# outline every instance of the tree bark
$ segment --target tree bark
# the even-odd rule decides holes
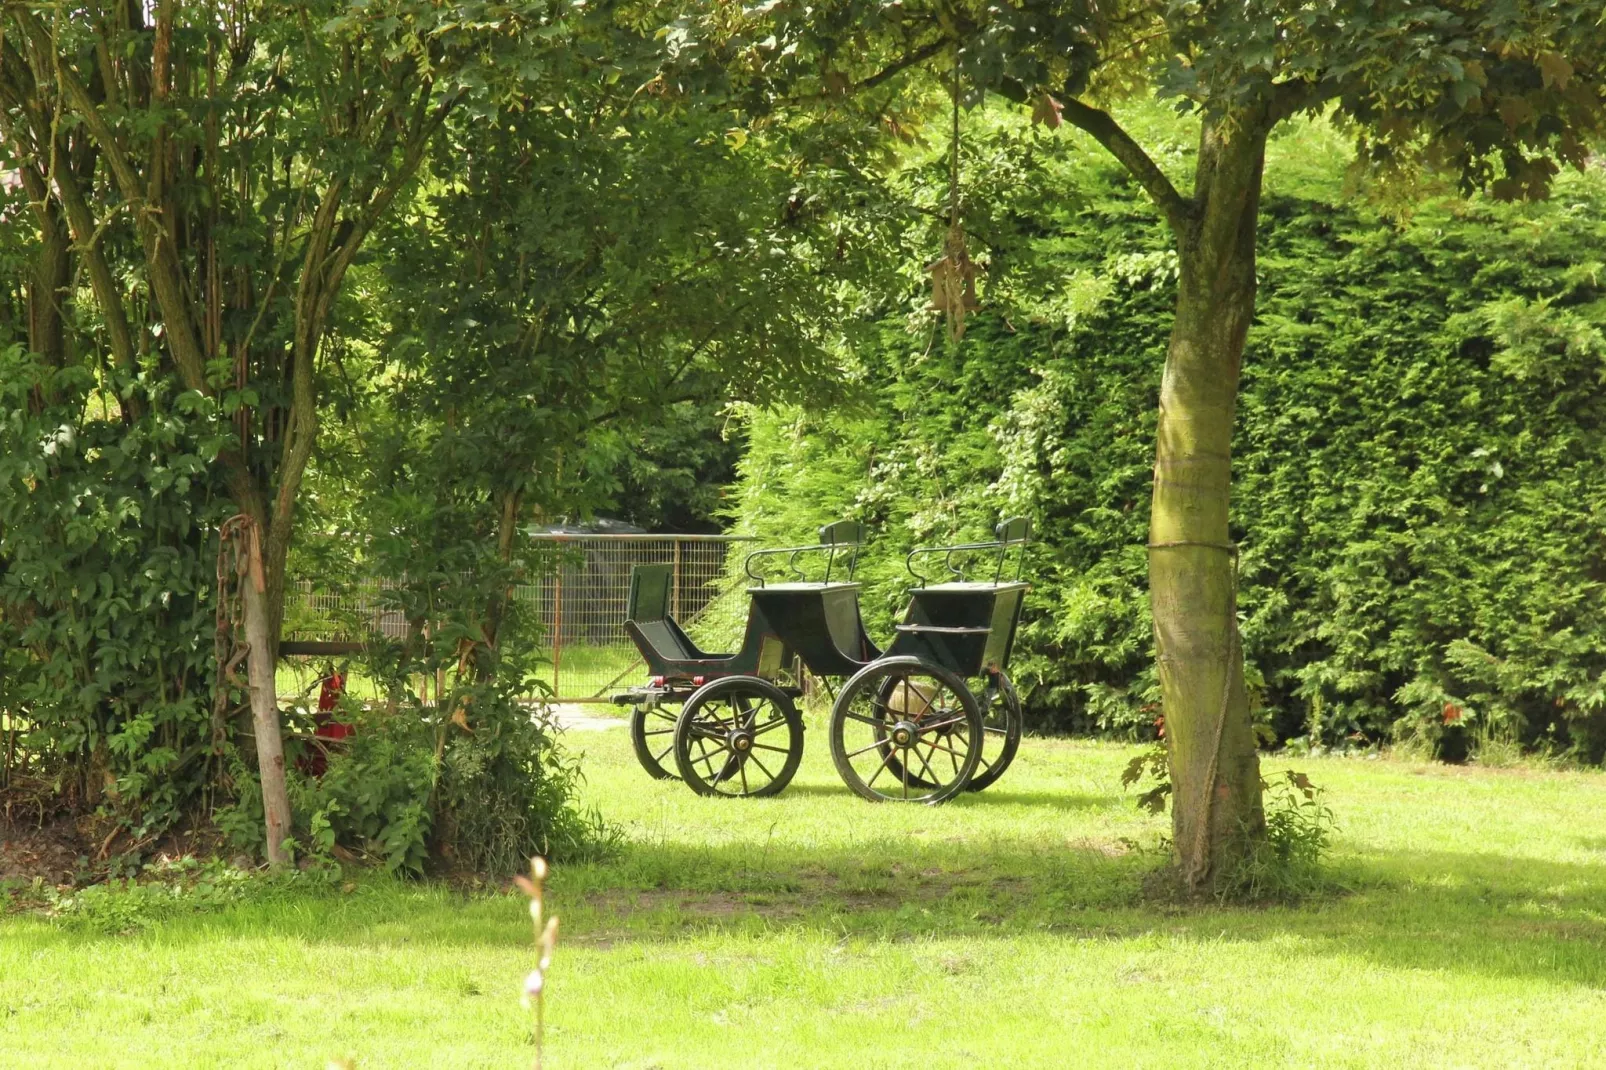
[[[71,248],[65,224],[54,201],[49,198],[42,179],[36,179],[30,168],[23,168],[24,182],[32,198],[36,186],[41,194],[35,201],[39,242],[37,257],[27,289],[29,349],[53,367],[62,367],[66,351],[65,308],[72,267]]]
[[[271,624],[266,592],[257,590],[255,570],[249,570],[242,582],[246,638],[250,646],[248,658],[248,676],[256,751],[266,824],[266,853],[269,864],[276,866],[288,861],[284,846],[291,822],[281,730],[276,698],[275,669],[275,636]]]
[[[1192,892],[1208,891],[1251,849],[1264,828],[1258,758],[1248,704],[1236,617],[1236,552],[1229,535],[1231,440],[1243,349],[1255,302],[1255,235],[1265,136],[1250,120],[1207,122],[1201,138],[1194,214],[1178,231],[1179,289],[1161,391],[1150,534],[1150,590],[1173,793],[1173,834],[1181,878]]]

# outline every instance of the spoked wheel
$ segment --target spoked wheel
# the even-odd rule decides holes
[[[1000,671],[988,675],[980,700],[983,723],[984,744],[978,765],[967,786],[968,791],[981,791],[996,782],[1013,762],[1019,747],[1023,729],[1023,711],[1018,697],[1007,675]]]
[[[709,682],[688,699],[674,727],[674,748],[677,767],[683,780],[698,794],[734,797],[775,795],[785,788],[797,771],[803,755],[803,720],[791,699],[775,685],[756,677],[730,677]]]
[[[1017,695],[1005,673],[987,673],[984,686],[978,698],[983,724],[983,748],[975,770],[965,790],[974,792],[984,790],[999,779],[1015,758],[1023,730],[1023,712]],[[897,752],[888,757],[888,768],[895,778],[908,777],[910,786],[928,789],[937,786],[920,775],[918,761],[915,771],[906,774]],[[889,680],[883,685],[881,699],[885,704],[897,705],[896,689],[901,685],[895,680]],[[918,703],[928,699],[925,693],[911,691],[909,698]]]
[[[833,761],[844,782],[859,795],[871,801],[903,801],[938,804],[963,790],[976,768],[982,751],[983,723],[976,699],[960,678],[940,667],[910,656],[877,660],[856,674],[844,687],[833,708],[830,733]]]
[[[677,779],[673,759],[674,742],[673,737],[677,714],[661,707],[638,706],[632,712],[630,720],[630,735],[635,754],[642,768],[655,779]]]

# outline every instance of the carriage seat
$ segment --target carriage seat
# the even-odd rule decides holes
[[[669,614],[673,576],[673,566],[664,565],[638,565],[632,570],[626,616],[634,631],[664,661],[684,662],[706,660],[714,656],[700,650]]]

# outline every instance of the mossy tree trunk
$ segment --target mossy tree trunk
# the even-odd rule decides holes
[[[1150,534],[1150,586],[1164,718],[1173,789],[1173,831],[1181,878],[1191,891],[1209,890],[1253,844],[1264,829],[1258,759],[1248,704],[1236,618],[1236,555],[1229,532],[1231,441],[1243,348],[1254,310],[1256,224],[1264,158],[1265,126],[1251,116],[1204,123],[1193,203],[1185,217],[1173,219],[1179,262],[1177,306],[1161,388]]]

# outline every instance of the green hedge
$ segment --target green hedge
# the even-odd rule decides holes
[[[1278,739],[1333,743],[1408,739],[1453,757],[1489,739],[1539,744],[1596,762],[1606,748],[1606,619],[1602,615],[1606,341],[1606,174],[1566,176],[1547,204],[1432,203],[1402,224],[1339,194],[1343,161],[1330,134],[1312,127],[1276,148],[1262,220],[1259,313],[1246,356],[1235,442],[1233,532],[1241,547],[1242,630],[1263,723]],[[993,185],[976,233],[992,227],[989,306],[958,345],[946,344],[921,314],[886,315],[878,345],[853,355],[864,404],[849,413],[755,412],[732,510],[741,528],[771,539],[795,539],[837,515],[866,519],[879,535],[866,567],[868,620],[883,631],[902,600],[901,550],[917,542],[983,534],[1001,513],[1030,515],[1040,535],[1028,565],[1035,587],[1013,669],[1038,727],[1143,736],[1156,716],[1145,554],[1156,403],[1175,282],[1166,236],[1137,192],[1088,146],[1013,131],[1003,124],[978,149]]]

